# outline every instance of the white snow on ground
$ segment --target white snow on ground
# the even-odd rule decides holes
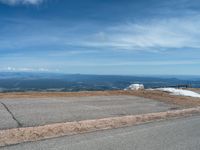
[[[124,89],[125,90],[139,90],[144,89],[144,85],[142,84],[131,84],[130,86]]]
[[[178,89],[174,88],[159,88],[155,89],[158,90],[173,93],[171,94],[176,95],[187,96],[200,98],[200,94],[197,93],[189,90]]]

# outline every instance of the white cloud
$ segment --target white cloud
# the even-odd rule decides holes
[[[36,5],[41,3],[45,0],[0,0],[0,2],[5,3],[3,4],[14,5],[25,4],[26,5],[27,4]]]
[[[7,71],[15,72],[16,71],[30,72],[38,72],[36,71],[43,72],[47,72],[50,70],[46,68],[29,68],[25,67],[21,68],[16,67],[18,68],[14,67],[5,67],[7,68],[0,69],[0,70]]]
[[[160,49],[177,48],[175,49],[182,48],[200,48],[200,15],[187,17],[179,18],[174,18],[162,19],[150,20],[146,22],[140,23],[130,23],[118,25],[119,26],[110,27],[94,35],[90,35],[85,41],[82,41],[82,45],[94,47],[108,47],[116,49],[141,50],[139,49],[146,50],[150,49],[151,50]]]
[[[6,70],[11,71],[15,71],[15,68],[9,67],[7,67]]]

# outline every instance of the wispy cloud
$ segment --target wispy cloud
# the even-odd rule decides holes
[[[144,49],[149,49],[153,50],[157,49],[170,48],[200,48],[200,17],[198,14],[197,16],[180,18],[173,18],[163,19],[151,20],[141,23],[136,23],[138,24],[132,23],[122,24],[118,26],[110,27],[103,31],[99,32],[85,40],[82,44],[86,46],[99,47],[109,47],[117,49],[126,49],[130,50],[141,49],[146,50]]]
[[[36,5],[42,3],[44,0],[0,0],[0,2],[5,4],[12,5],[20,5],[18,4],[27,5],[27,4]]]
[[[64,25],[58,28],[57,25],[50,22],[41,21],[37,20],[32,21],[30,20],[26,20],[26,23],[20,22],[21,28],[18,28],[14,26],[7,26],[7,29],[3,30],[9,33],[16,33],[12,37],[6,38],[8,36],[2,36],[0,43],[0,49],[20,49],[32,47],[36,48],[41,47],[45,48],[45,46],[48,47],[51,43],[51,46],[61,47],[67,49],[73,47],[78,47],[87,49],[89,51],[96,49],[113,50],[140,50],[144,51],[156,52],[170,49],[181,49],[185,48],[192,49],[196,49],[200,48],[200,15],[196,14],[192,16],[161,18],[152,19],[135,23],[130,21],[128,23],[122,22],[118,25],[108,25],[103,27],[99,27],[95,24],[88,24],[90,25],[80,24],[71,26],[66,24],[62,22]],[[42,31],[38,30],[38,26],[43,29]],[[29,23],[28,26],[31,29],[27,28],[27,23]],[[46,26],[47,23],[52,25]],[[97,29],[93,29],[94,25]]]

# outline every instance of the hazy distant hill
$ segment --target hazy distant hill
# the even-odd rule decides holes
[[[137,76],[128,76],[106,75],[91,75],[71,74],[67,74],[45,73],[38,73],[18,72],[0,72],[0,91],[57,91],[74,91],[91,90],[89,91],[98,90],[108,90],[123,89],[133,83],[140,83],[144,84],[146,88],[154,87],[158,87],[169,86],[179,84],[191,84],[195,87],[200,87],[200,81],[196,76],[194,80],[191,76],[190,78],[185,76],[185,80],[182,75],[180,80],[175,76],[154,76],[156,77],[144,76],[139,77]]]

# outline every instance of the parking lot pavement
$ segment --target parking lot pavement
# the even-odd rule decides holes
[[[6,107],[1,103],[0,104],[0,129],[13,128],[14,128],[18,127],[18,125],[16,121],[12,118],[12,116],[8,111]]]
[[[18,122],[24,127],[31,126],[35,126],[61,122],[76,121],[92,119],[97,119],[101,118],[119,116],[128,115],[132,115],[155,112],[165,111],[178,106],[176,106],[152,100],[139,97],[131,96],[92,96],[90,97],[76,97],[54,98],[32,98],[26,99],[28,98],[20,99],[1,99],[0,102],[3,102],[9,109],[13,114]],[[0,116],[4,123],[0,127],[0,129],[16,127],[16,123],[12,120],[9,122],[10,115],[5,112],[7,111],[2,108],[0,109],[4,112],[0,114]]]

